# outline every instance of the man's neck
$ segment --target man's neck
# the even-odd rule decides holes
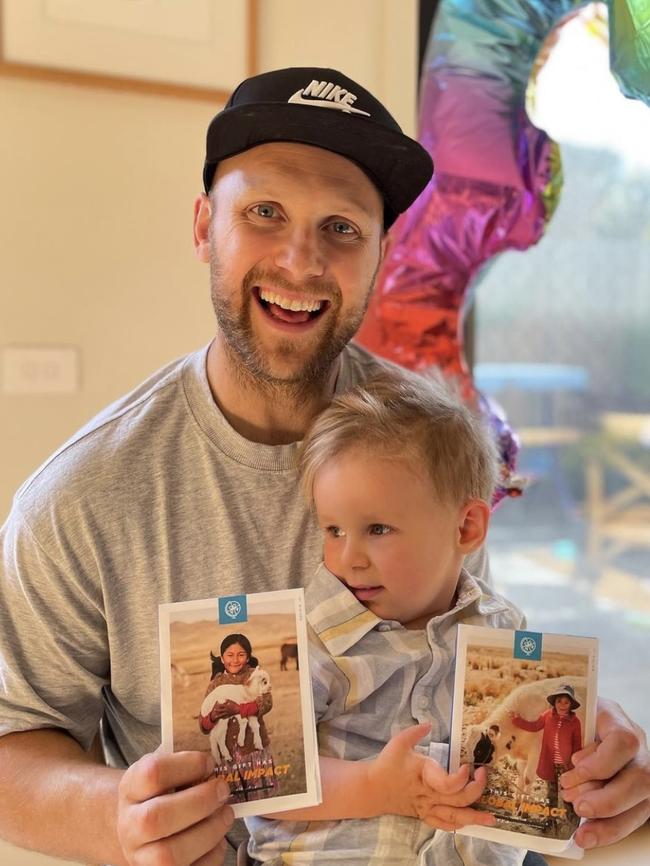
[[[289,384],[258,383],[238,367],[216,339],[209,347],[207,359],[207,373],[209,385],[214,399],[228,422],[239,434],[250,441],[270,445],[288,444],[301,440],[307,428],[313,419],[332,399],[340,365],[339,359],[321,385],[305,388]]]

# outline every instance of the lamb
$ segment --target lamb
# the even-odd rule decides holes
[[[240,684],[223,684],[216,687],[205,697],[201,706],[201,716],[207,716],[217,703],[223,703],[229,700],[239,704],[251,702],[261,695],[270,692],[271,688],[270,678],[267,672],[256,666],[246,683]],[[218,719],[214,727],[210,732],[210,743],[211,751],[216,763],[220,764],[224,760],[231,761],[232,757],[226,745],[226,737],[229,719],[233,717],[237,719],[239,724],[239,731],[237,742],[240,747],[244,745],[247,728],[249,724],[253,733],[253,742],[256,750],[261,750],[263,746],[261,739],[259,721],[255,715],[243,718],[240,714]]]
[[[586,690],[586,677],[570,675],[561,677],[550,678],[522,684],[512,691],[480,724],[468,725],[464,730],[463,753],[466,761],[476,764],[496,764],[506,756],[515,762],[518,773],[518,795],[523,796],[530,784],[536,777],[542,738],[540,732],[528,732],[516,727],[508,714],[512,711],[527,719],[535,719],[549,707],[546,697],[567,684],[573,685],[579,700],[583,703]]]

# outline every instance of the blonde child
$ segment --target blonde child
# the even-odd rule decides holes
[[[264,863],[344,863],[348,866],[415,864],[459,865],[458,852],[467,866],[508,866],[522,863],[523,851],[468,837],[458,837],[455,847],[451,831],[467,824],[492,824],[493,817],[469,808],[482,791],[486,780],[482,770],[469,782],[466,767],[449,776],[446,771],[456,632],[459,622],[510,628],[521,627],[521,612],[463,569],[464,558],[485,542],[497,469],[495,449],[482,421],[441,383],[405,373],[386,373],[336,400],[314,421],[303,442],[299,466],[303,488],[313,503],[324,540],[323,561],[306,591],[311,662],[324,796],[321,806],[247,820],[252,835],[248,853]]]

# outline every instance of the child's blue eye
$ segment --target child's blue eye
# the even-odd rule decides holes
[[[369,530],[371,535],[384,535],[390,533],[391,529],[388,525],[384,524],[372,524]]]
[[[336,538],[344,537],[345,533],[340,527],[332,525],[325,528],[326,533]]]

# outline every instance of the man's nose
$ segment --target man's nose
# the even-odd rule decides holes
[[[285,271],[293,281],[300,282],[310,278],[323,276],[325,272],[326,262],[318,234],[310,229],[296,229],[278,241],[278,247],[275,253],[274,261],[275,266]]]

